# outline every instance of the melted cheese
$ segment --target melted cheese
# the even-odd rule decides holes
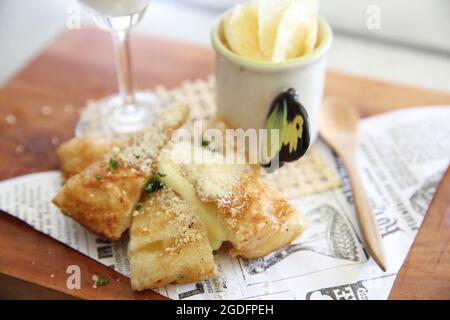
[[[203,222],[208,232],[208,239],[213,250],[219,249],[223,241],[227,241],[227,236],[216,215],[215,210],[206,203],[203,203],[200,199],[194,187],[181,173],[178,166],[167,157],[159,160],[158,167],[158,171],[166,176],[160,178],[161,181],[168,187],[173,190],[192,205],[200,218]]]

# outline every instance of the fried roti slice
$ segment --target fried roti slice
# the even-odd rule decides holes
[[[208,149],[183,143],[174,143],[162,151],[158,164],[158,171],[164,175],[161,179],[164,184],[171,188],[187,201],[191,203],[207,228],[211,246],[215,250],[225,241],[230,241],[233,247],[230,252],[231,255],[252,258],[260,257],[290,243],[300,235],[307,225],[304,216],[299,212],[275,189],[263,181],[259,167],[250,165],[243,160],[228,162],[222,154]]]
[[[131,277],[131,285],[134,290],[141,290],[161,287],[171,283],[187,283],[202,280],[214,274],[216,270],[214,259],[204,224],[196,214],[192,205],[184,200],[169,188],[163,188],[142,199],[142,204],[133,215],[133,220],[130,230],[130,239],[128,247],[128,255],[130,263]]]
[[[147,182],[156,172],[155,163],[161,150],[171,138],[172,132],[186,122],[188,114],[188,108],[183,104],[174,104],[164,110],[157,121],[141,133],[134,136],[127,141],[126,145],[121,148],[114,148],[99,160],[91,164],[81,172],[72,177],[67,181],[53,200],[54,204],[66,215],[73,218],[88,229],[104,238],[112,241],[119,239],[123,232],[129,228],[131,223],[131,216],[135,206],[138,201]]]
[[[96,136],[85,136],[87,137],[74,138],[65,142],[58,147],[57,152],[57,156],[60,164],[60,168],[64,179],[66,180],[79,173],[94,162],[100,160],[104,155],[115,147],[122,147],[125,142],[121,140],[117,140],[107,139]]]

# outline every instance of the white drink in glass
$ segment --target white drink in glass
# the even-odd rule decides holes
[[[150,0],[88,0],[79,0],[84,3],[101,15],[105,15],[115,17],[132,15],[144,11],[147,7]]]
[[[95,102],[80,117],[76,130],[76,135],[81,136],[98,132],[107,137],[123,137],[142,130],[151,123],[156,105],[160,103],[159,99],[152,94],[145,92],[134,92],[128,36],[130,28],[139,23],[147,8],[150,0],[79,0],[93,11],[97,22],[104,28],[110,31],[113,39],[116,62],[116,69],[120,94],[105,98]]]

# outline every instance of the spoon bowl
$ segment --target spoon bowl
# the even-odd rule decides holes
[[[358,112],[355,109],[347,100],[337,97],[329,97],[324,101],[324,105],[322,109],[320,122],[320,133],[325,140],[336,150],[335,145],[338,144],[352,142],[357,143],[359,116]]]

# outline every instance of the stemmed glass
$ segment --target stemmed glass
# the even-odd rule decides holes
[[[79,0],[92,10],[97,21],[101,26],[111,32],[114,46],[116,67],[119,90],[118,94],[101,99],[88,105],[80,116],[76,129],[76,135],[81,136],[97,132],[106,137],[123,137],[141,130],[150,123],[154,115],[155,108],[160,102],[156,96],[148,92],[134,92],[129,43],[129,30],[141,20],[146,10],[150,0]]]

